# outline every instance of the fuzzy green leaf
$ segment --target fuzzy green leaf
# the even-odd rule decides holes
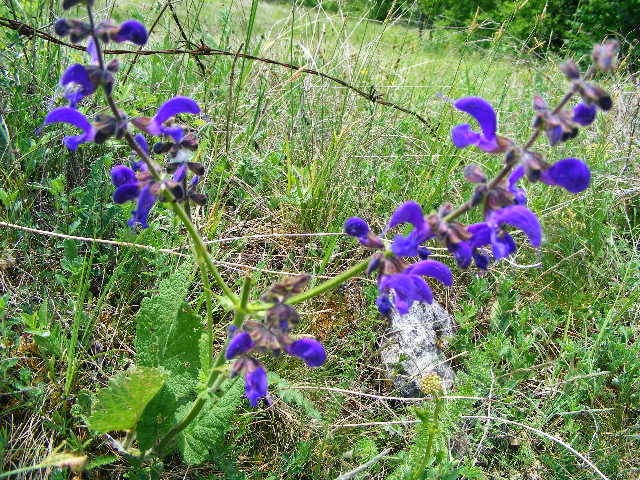
[[[198,388],[198,372],[200,368],[200,358],[198,346],[201,335],[201,319],[184,301],[191,282],[192,265],[188,263],[178,268],[173,275],[159,283],[158,294],[143,300],[137,316],[137,330],[136,347],[138,363],[149,366],[162,367],[171,373],[161,391],[149,405],[138,425],[138,441],[142,449],[150,448],[160,435],[166,432],[178,419],[177,411],[195,398]]]
[[[166,373],[162,369],[143,367],[135,367],[113,377],[109,382],[108,386],[97,393],[96,400],[92,409],[92,413],[88,420],[91,429],[103,433],[116,430],[130,430],[134,429],[147,405],[162,387],[167,377]]]
[[[268,375],[269,381],[269,385],[274,389],[276,394],[282,399],[282,401],[290,405],[295,405],[303,409],[306,415],[311,418],[317,420],[321,420],[321,415],[314,405],[301,391],[291,387],[290,383],[275,373],[269,371]]]
[[[217,449],[219,443],[223,441],[224,437],[230,426],[232,418],[242,401],[243,382],[237,377],[224,383],[223,384],[224,393],[214,405],[211,401],[203,409],[199,415],[178,437],[178,445],[185,462],[189,464],[199,464],[205,461],[213,451]],[[185,405],[182,409],[180,419],[190,405]]]

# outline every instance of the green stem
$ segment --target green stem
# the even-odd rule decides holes
[[[206,370],[210,369],[213,355],[213,317],[212,292],[207,270],[202,265],[199,266],[204,291],[206,308],[207,340],[206,356],[207,360],[207,365],[204,366]]]
[[[370,262],[370,258],[367,258],[340,274],[306,291],[292,297],[285,302],[292,305],[294,305],[319,295],[338,286],[351,278],[366,270]]]
[[[428,436],[424,454],[421,460],[417,463],[412,475],[412,480],[418,480],[423,474],[427,468],[430,461],[435,437],[439,430],[438,428],[439,420],[444,401],[437,397],[433,416],[428,421],[429,436]]]

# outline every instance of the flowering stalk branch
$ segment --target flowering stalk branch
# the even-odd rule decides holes
[[[443,221],[449,222],[457,218],[473,208],[475,206],[481,204],[475,202],[470,199],[443,217]],[[509,174],[518,162],[507,162],[494,178],[488,184],[489,190],[498,186]],[[572,87],[563,97],[558,104],[553,110],[551,114],[556,115],[560,112],[577,92],[576,88],[572,84]],[[543,131],[543,126],[539,125],[534,130],[529,138],[522,148],[525,152],[533,145]],[[594,66],[591,66],[584,76],[585,81],[589,79],[595,72]]]
[[[237,297],[223,279],[217,267],[211,259],[205,244],[196,228],[191,221],[187,213],[182,206],[175,202],[170,202],[170,207],[184,225],[192,241],[194,254],[199,261],[198,263],[204,262],[207,267],[224,293],[233,303],[237,303]],[[129,131],[125,130],[124,137],[128,144],[145,163],[155,180],[160,181],[162,177],[157,164],[143,149],[135,140]],[[100,68],[104,70],[104,63],[100,41],[95,31],[95,24],[91,7],[90,2],[86,4],[91,32],[90,34],[95,45],[96,55]],[[117,121],[122,121],[123,119],[112,95],[107,89],[103,89],[108,104]]]

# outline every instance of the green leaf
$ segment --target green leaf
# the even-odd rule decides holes
[[[91,429],[103,433],[116,430],[130,430],[134,429],[147,405],[162,387],[167,377],[167,373],[160,369],[144,367],[135,367],[113,377],[109,382],[109,386],[97,393],[95,403],[92,409],[92,413],[88,420]]]
[[[199,464],[205,461],[213,451],[217,450],[231,424],[231,420],[242,401],[243,383],[237,376],[235,379],[225,382],[222,387],[225,391],[221,397],[208,402],[198,416],[178,437],[178,445],[185,462],[189,464]],[[185,405],[177,417],[182,418],[188,409],[190,405]]]
[[[177,414],[178,409],[190,403],[195,398],[198,388],[198,372],[200,368],[200,357],[198,345],[200,340],[202,324],[201,319],[184,301],[189,289],[193,267],[189,262],[179,267],[174,274],[159,283],[157,295],[144,299],[137,316],[137,331],[136,346],[137,360],[139,364],[154,367],[161,367],[169,371],[170,375],[162,389],[148,407],[138,425],[137,435],[141,450],[152,447],[157,438],[168,430],[179,418]]]
[[[181,323],[178,314],[183,304],[191,282],[193,268],[191,263],[185,262],[170,277],[159,282],[157,294],[146,298],[142,302],[136,318],[136,348],[137,364],[147,366],[158,366],[166,364],[168,356],[179,354],[180,350],[185,350],[185,344],[191,341],[191,336],[180,328],[186,326]],[[189,350],[194,350],[192,343]]]

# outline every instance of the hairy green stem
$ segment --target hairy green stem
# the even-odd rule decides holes
[[[412,480],[417,480],[422,477],[430,462],[432,454],[433,445],[435,437],[439,431],[439,423],[441,411],[444,404],[444,401],[440,398],[436,398],[435,403],[435,408],[432,416],[428,420],[429,425],[427,426],[428,430],[428,436],[424,454],[421,460],[417,463],[412,475]]]
[[[205,297],[206,313],[207,343],[206,354],[207,364],[204,366],[206,370],[210,369],[213,356],[213,315],[212,292],[207,270],[203,265],[199,265],[199,269],[201,274],[201,278],[203,285],[203,289]]]

